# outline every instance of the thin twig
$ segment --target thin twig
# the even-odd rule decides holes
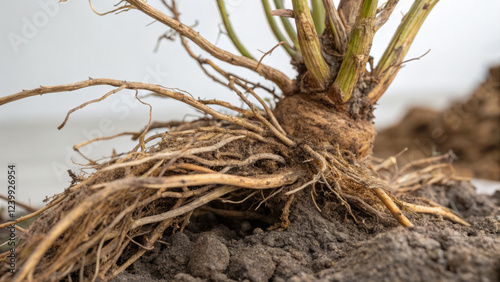
[[[122,6],[110,11],[104,13],[100,13],[95,10],[92,4],[91,0],[89,0],[89,4],[93,12],[100,16],[103,16],[112,13],[116,12],[120,12],[127,11],[134,8],[134,7],[130,5],[126,5]]]
[[[228,102],[212,99],[210,100],[199,100],[200,103],[207,105],[217,105],[222,106],[229,109],[237,112],[241,114],[246,117],[252,117],[253,115],[252,113],[248,111],[232,105],[233,104],[228,103]],[[224,85],[226,84],[224,83],[223,83]]]
[[[236,204],[240,204],[253,197],[258,191],[254,191],[241,200],[237,201],[234,201],[226,199],[219,199],[219,201],[223,203]]]
[[[133,225],[132,224],[132,229],[148,224],[167,220],[186,213],[191,211],[197,208],[223,196],[229,193],[236,191],[241,188],[231,186],[223,186],[218,188],[204,196],[198,198],[188,204],[161,214],[141,218],[135,221]]]
[[[102,247],[104,243],[104,237],[99,244],[98,247],[96,255],[96,261],[95,272],[93,277],[91,281],[94,282],[95,282],[98,276],[100,264],[101,254]]]
[[[285,41],[281,41],[273,47],[268,51],[263,54],[258,62],[257,67],[256,65],[256,70],[261,64],[261,63],[266,56],[270,54],[279,46],[283,44],[285,44],[289,46],[291,46]]]
[[[181,35],[181,42],[184,48],[193,59],[195,59],[205,74],[209,77],[215,82],[227,87],[227,83],[222,81],[210,73],[205,67],[205,65],[209,65],[210,67],[229,81],[230,78],[233,77],[237,78],[235,82],[238,85],[242,87],[246,87],[245,83],[253,85],[253,88],[261,88],[269,93],[279,100],[281,98],[275,94],[275,91],[258,83],[251,82],[235,74],[226,72],[212,61],[208,59],[203,59],[195,54],[191,49],[188,44],[188,42],[185,37]],[[257,65],[257,69],[260,65],[260,61]],[[178,14],[174,10],[174,15]]]
[[[327,167],[327,163],[325,158],[317,152],[313,150],[310,146],[306,144],[302,147],[314,158],[315,158],[318,163],[319,163],[320,170],[323,174],[326,171]]]
[[[239,40],[234,31],[230,22],[229,17],[226,10],[224,0],[217,0],[217,3],[220,14],[223,21],[224,26],[226,30],[227,34],[235,47],[237,48],[241,55],[254,60],[256,59],[250,54]]]
[[[167,218],[160,223],[155,229],[155,230],[148,239],[146,237],[147,247],[151,247],[163,234],[164,230],[169,227],[173,219],[174,218]],[[113,277],[125,270],[129,266],[143,255],[148,249],[142,248],[135,254],[131,257],[123,264],[113,272]],[[172,210],[177,210],[183,201],[179,199],[174,206]]]
[[[298,192],[302,190],[310,185],[314,184],[314,183],[318,182],[321,177],[321,173],[317,173],[314,177],[313,179],[298,187],[292,190],[285,193],[285,195],[291,195]]]
[[[198,138],[201,134],[202,133],[197,133],[199,134],[195,134],[189,142],[183,147],[181,151],[178,152],[177,156],[175,156],[168,161],[163,168],[159,174],[158,177],[162,177],[168,168],[176,161],[180,158],[182,158],[186,153],[186,152],[193,144]]]
[[[20,201],[16,199],[15,201],[16,205],[21,207],[27,211],[27,212],[32,213],[36,212],[37,210],[30,205],[26,203]],[[11,199],[9,199],[9,197],[2,194],[0,194],[0,199],[2,199],[6,201],[11,201]]]
[[[175,30],[189,39],[216,58],[223,61],[237,66],[241,66],[255,71],[266,78],[272,81],[285,93],[290,93],[293,88],[293,83],[286,75],[279,71],[266,65],[262,65],[256,70],[257,63],[256,61],[246,57],[238,56],[217,47],[204,38],[196,31],[159,11],[144,1],[138,0],[128,0],[126,1],[135,6],[139,10],[153,18]]]
[[[388,158],[380,163],[380,164],[374,166],[373,169],[376,173],[377,172],[382,169],[389,169],[389,167],[394,166],[396,166],[397,162],[397,158],[407,151],[408,149],[409,148],[405,148],[397,154]]]
[[[133,161],[120,163],[108,166],[102,170],[107,171],[116,169],[121,168],[135,166],[154,160],[165,159],[169,159],[177,156],[179,152],[175,151],[173,152],[169,151],[167,152],[159,153],[140,159],[135,160]],[[197,154],[214,151],[220,148],[233,141],[240,139],[245,138],[245,136],[235,136],[225,139],[214,145],[205,147],[195,148],[190,149],[185,152],[186,155],[192,155]]]
[[[288,146],[294,146],[297,144],[296,143],[287,137],[284,133],[283,129],[281,129],[283,132],[281,132],[273,125],[259,113],[254,105],[234,86],[234,80],[233,78],[228,85],[232,90],[236,92],[241,99],[248,105],[253,112],[256,118],[264,124],[275,136],[285,144]]]
[[[147,90],[169,97],[187,104],[216,118],[227,121],[257,132],[263,132],[262,128],[251,123],[245,119],[232,116],[220,113],[185,94],[173,91],[161,86],[147,83],[123,81],[112,79],[107,79],[91,79],[74,83],[54,86],[42,86],[38,88],[30,90],[24,90],[15,94],[3,97],[0,97],[0,106],[13,101],[33,96],[59,92],[72,91],[92,86],[101,85],[109,85],[117,87],[125,86],[126,89],[141,90]]]
[[[146,127],[139,137],[139,143],[143,152],[144,150],[145,152],[146,148],[144,140],[145,136],[149,130],[152,120],[152,106],[149,104],[142,101],[138,96],[138,91],[136,90],[135,98],[141,103],[148,106],[149,108],[149,118],[148,123]]]
[[[428,165],[428,164],[440,162],[446,160],[452,160],[457,157],[451,152],[451,151],[447,153],[439,156],[426,158],[411,162],[407,164],[400,170],[398,174],[393,177],[397,178],[405,173],[412,168],[423,165]]]
[[[124,89],[125,87],[126,86],[121,86],[111,91],[110,91],[100,98],[89,101],[77,107],[70,110],[67,114],[64,120],[61,125],[58,126],[58,130],[61,130],[65,125],[71,114],[76,111],[83,108],[88,105],[94,103],[102,101],[111,95],[116,93]]]
[[[192,155],[185,155],[184,158],[188,158],[193,160],[199,163],[209,167],[221,166],[225,166],[240,167],[247,166],[256,162],[264,159],[273,160],[282,164],[286,163],[284,158],[278,155],[267,153],[263,153],[257,154],[252,155],[246,159],[241,161],[239,160],[208,160]]]
[[[121,132],[123,133],[116,134],[111,136],[99,137],[89,140],[84,141],[73,146],[73,150],[77,150],[82,147],[94,142],[100,141],[113,139],[122,136],[130,135],[134,135],[137,133],[135,132]]]
[[[341,194],[341,190],[340,187],[337,182],[334,182],[334,185],[335,189],[331,187],[328,180],[326,178],[322,172],[321,175],[321,176],[324,182],[324,183],[327,187],[336,197],[340,202],[340,204],[346,208],[348,212],[356,223],[357,223],[357,220],[352,211],[350,206]]]
[[[301,60],[300,59],[300,55],[296,52],[298,51],[294,50],[288,42],[286,38],[282,33],[273,16],[271,13],[271,8],[268,0],[261,0],[265,15],[269,25],[272,31],[276,38],[280,43],[282,42],[286,42],[286,45],[282,45],[291,58],[297,61]],[[278,46],[280,45],[282,44],[278,44]]]
[[[53,207],[60,203],[63,199],[64,201],[65,196],[64,195],[50,202],[49,204],[42,208],[36,211],[24,216],[18,218],[12,221],[7,222],[2,224],[0,224],[0,229],[2,229],[14,224],[30,219]]]
[[[273,112],[272,111],[261,97],[254,92],[251,88],[247,87],[245,87],[245,90],[250,93],[253,97],[257,99],[258,101],[263,107],[266,113],[266,114],[275,128],[279,131],[284,135],[286,136],[287,133],[286,133],[277,120]]]

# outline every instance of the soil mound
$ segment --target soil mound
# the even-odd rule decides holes
[[[328,203],[321,207],[321,213],[315,209],[309,196],[300,197],[290,214],[291,225],[285,231],[267,230],[268,225],[259,221],[231,220],[217,216],[209,212],[204,212],[194,217],[184,232],[166,236],[154,245],[154,250],[137,261],[112,281],[413,281],[498,281],[500,277],[500,225],[499,218],[500,190],[491,196],[475,194],[475,189],[469,182],[454,182],[449,185],[429,186],[415,192],[415,196],[428,198],[448,207],[454,207],[472,226],[468,227],[427,215],[413,215],[411,219],[417,227],[409,229],[400,226],[392,219],[383,225],[375,219],[356,224],[340,205]]]
[[[457,155],[458,159],[453,165],[461,172],[458,174],[479,178],[483,178],[500,181],[500,65],[490,69],[490,76],[483,84],[479,86],[470,98],[466,101],[456,102],[443,112],[439,112],[426,108],[415,108],[409,111],[405,117],[397,124],[379,133],[375,141],[374,150],[375,155],[384,158],[397,154],[401,148],[408,147],[409,151],[401,156],[400,162],[411,161],[437,153],[445,153],[451,149]]]

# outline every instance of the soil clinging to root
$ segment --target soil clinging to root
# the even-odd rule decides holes
[[[339,201],[344,208],[346,215],[355,216],[348,203],[354,200],[371,208],[365,214],[387,220],[385,209],[369,188],[379,189],[386,184],[373,176],[366,163],[359,163],[353,154],[338,147],[316,148],[303,144],[290,148],[273,138],[273,133],[264,130],[259,134],[219,120],[201,120],[175,126],[175,130],[153,135],[145,139],[143,133],[139,137],[139,144],[131,151],[126,154],[112,156],[109,161],[98,163],[89,159],[88,166],[94,173],[77,175],[72,172],[73,184],[64,192],[55,196],[47,206],[39,212],[44,211],[23,235],[24,243],[18,248],[20,269],[14,278],[20,280],[37,278],[41,281],[54,281],[73,276],[78,280],[99,278],[106,280],[113,278],[146,253],[158,249],[153,245],[165,234],[184,231],[191,218],[204,209],[225,217],[260,221],[265,223],[275,230],[285,230],[290,224],[289,216],[292,205],[302,195],[311,198],[311,204],[318,209],[324,202]],[[10,279],[4,264],[4,280]],[[207,207],[212,200],[216,203]],[[248,119],[247,126],[253,126]],[[295,195],[303,190],[308,192]],[[195,260],[191,265],[199,265]]]
[[[165,6],[174,14],[172,19],[142,1],[128,0],[131,5],[177,31],[185,48],[204,70],[207,64],[228,81],[206,74],[235,92],[249,109],[239,108],[222,101],[194,99],[191,94],[152,84],[111,79],[90,79],[70,84],[26,90],[0,99],[1,104],[37,95],[74,90],[100,85],[108,85],[116,88],[100,98],[85,103],[69,111],[61,129],[72,112],[126,89],[135,90],[137,100],[146,105],[138,96],[139,90],[144,90],[185,103],[213,117],[199,121],[156,126],[150,121],[142,133],[126,133],[90,140],[74,146],[75,150],[92,142],[132,134],[139,144],[129,152],[98,161],[89,158],[83,173],[69,172],[74,182],[62,193],[54,196],[48,205],[36,213],[41,215],[23,234],[23,243],[16,250],[19,269],[13,278],[5,263],[0,270],[0,281],[93,281],[97,280],[132,281],[317,281],[401,280],[496,281],[499,277],[499,247],[498,198],[489,198],[475,195],[473,187],[455,174],[449,162],[451,154],[415,161],[399,169],[396,157],[372,163],[370,159],[375,132],[372,121],[373,105],[384,92],[369,83],[372,74],[362,75],[349,103],[340,102],[344,97],[336,85],[315,92],[309,90],[321,85],[309,82],[303,71],[296,84],[282,73],[257,61],[231,54],[214,46],[186,25],[180,24],[175,2]],[[218,59],[254,70],[276,84],[285,95],[273,111],[254,90],[259,87],[276,96],[274,91],[224,71],[208,60],[203,60],[192,52],[186,42],[186,37]],[[235,116],[222,113],[206,105],[218,105],[237,112]],[[261,105],[251,103],[245,93],[252,95]],[[169,130],[154,134],[151,130],[165,127]],[[431,216],[419,216],[415,212],[435,214]]]
[[[258,134],[223,121],[212,119],[180,124],[174,129],[145,138],[141,133],[137,147],[126,154],[112,156],[109,161],[100,163],[88,161],[93,174],[72,175],[73,183],[65,192],[55,196],[41,212],[45,210],[23,235],[24,243],[18,248],[20,269],[14,278],[20,281],[36,278],[40,281],[58,281],[69,278],[80,281],[96,279],[109,280],[126,270],[137,274],[136,265],[146,262],[149,276],[139,279],[189,279],[193,277],[222,281],[226,279],[260,281],[287,279],[302,275],[314,275],[319,278],[349,253],[359,249],[357,244],[398,226],[398,222],[408,227],[414,226],[401,212],[396,204],[419,226],[427,224],[411,212],[433,212],[466,226],[470,225],[448,209],[437,206],[440,199],[422,200],[427,209],[420,205],[418,195],[428,185],[446,185],[461,178],[450,172],[449,156],[445,155],[413,163],[398,170],[391,159],[371,165],[340,146],[310,145],[302,143],[288,147],[273,138],[277,131],[265,130]],[[488,204],[490,216],[497,210],[492,204]],[[456,230],[464,230],[447,223],[438,223]],[[161,253],[167,261],[154,262]],[[10,274],[5,272],[1,280],[9,281]],[[249,128],[254,120],[246,120]],[[394,229],[397,236],[400,232],[404,229]],[[164,267],[158,271],[153,264]]]

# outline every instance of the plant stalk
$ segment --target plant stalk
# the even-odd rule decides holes
[[[347,36],[345,28],[336,9],[332,0],[323,0],[323,4],[326,12],[325,12],[327,17],[330,30],[332,34],[334,46],[339,53],[343,55],[345,53],[347,44]]]
[[[329,68],[322,55],[320,43],[315,29],[307,0],[292,0],[295,19],[297,29],[298,39],[304,62],[311,78],[316,81],[319,87],[325,87],[330,79],[330,73]]]
[[[150,5],[146,2],[141,0],[125,0],[140,11],[161,23],[173,29],[181,35],[185,37],[216,58],[227,63],[237,66],[240,66],[256,72],[263,77],[272,81],[285,93],[291,93],[294,88],[292,80],[289,79],[287,75],[275,69],[251,59],[243,56],[238,56],[215,46],[190,27],[181,23],[177,20],[164,14]]]
[[[374,70],[372,75],[377,78],[379,82],[375,88],[368,94],[372,104],[375,104],[379,98],[383,95],[395,77],[401,67],[402,62],[410,47],[415,37],[427,16],[439,0],[416,0],[413,4],[408,13],[404,16],[402,21],[388,46],[378,64]]]
[[[281,45],[290,56],[292,58],[295,60],[300,60],[300,55],[298,55],[296,51],[289,46],[291,46],[286,38],[282,33],[274,18],[271,14],[271,9],[268,0],[262,0],[262,3],[268,23],[271,28],[273,32],[273,33],[279,42],[286,42],[286,44],[281,44]]]
[[[300,47],[298,41],[297,35],[295,29],[288,18],[284,17],[280,17],[280,18],[285,29],[288,35],[288,36],[293,43],[296,50],[300,52]],[[283,3],[282,0],[274,0],[275,5],[277,9],[284,9]]]
[[[339,14],[343,19],[345,22],[346,33],[349,35],[351,33],[351,29],[355,26],[356,19],[359,13],[359,9],[364,0],[340,0],[339,6],[338,9]]]
[[[325,10],[322,3],[322,0],[311,0],[312,12],[312,16],[316,31],[319,36],[323,33],[325,26]]]
[[[369,54],[375,31],[374,25],[377,6],[377,0],[365,0],[361,8],[349,41],[346,55],[343,61],[336,79],[328,94],[333,101],[338,101],[339,96],[345,102],[349,100],[361,74],[365,71],[366,64],[369,58]]]
[[[229,20],[229,19],[225,6],[224,0],[217,0],[217,2],[220,14],[223,21],[224,26],[229,37],[235,47],[237,48],[241,55],[254,60],[256,59],[250,54],[239,40],[236,35]]]

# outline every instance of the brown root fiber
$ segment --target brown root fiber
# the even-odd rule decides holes
[[[136,147],[126,154],[114,155],[105,161],[90,161],[85,167],[94,171],[90,174],[70,172],[74,182],[64,192],[53,197],[47,208],[42,209],[39,217],[23,235],[21,244],[17,246],[16,274],[12,275],[8,264],[2,264],[0,281],[56,281],[77,279],[81,281],[111,280],[151,249],[164,233],[182,232],[192,218],[203,212],[211,212],[221,216],[261,220],[276,229],[286,229],[290,224],[289,214],[300,197],[310,197],[317,210],[332,205],[341,207],[342,216],[351,218],[359,225],[371,220],[391,225],[413,226],[405,214],[411,215],[415,212],[433,213],[464,224],[458,216],[443,208],[424,208],[416,203],[406,203],[395,197],[420,189],[421,185],[454,179],[444,173],[443,159],[426,161],[432,166],[421,169],[417,164],[397,172],[395,162],[384,162],[372,169],[370,162],[375,132],[372,120],[373,105],[367,95],[373,87],[370,75],[362,69],[357,75],[351,99],[345,103],[336,93],[334,87],[322,88],[308,80],[308,71],[297,62],[299,73],[295,82],[276,69],[246,57],[237,56],[215,46],[187,25],[181,23],[175,2],[161,1],[174,16],[168,16],[144,1],[126,0],[130,5],[118,9],[136,9],[177,32],[185,49],[198,63],[209,77],[231,90],[243,101],[245,108],[235,106],[223,101],[195,99],[191,94],[155,84],[100,78],[55,86],[43,86],[0,98],[0,105],[28,97],[104,85],[116,88],[107,94],[70,111],[69,115],[89,104],[129,90],[135,91],[137,100],[150,107],[150,121],[143,132],[127,132],[109,137],[93,139],[74,146],[75,150],[90,143],[123,135],[132,135],[137,141]],[[210,117],[194,122],[159,124],[151,123],[151,107],[139,98],[140,90],[189,105]],[[280,98],[270,89],[225,71],[210,60],[203,59],[189,49],[187,38],[220,61],[252,70],[276,84],[283,94]],[[323,78],[322,83],[331,85],[340,63],[338,54],[330,54],[329,79]],[[279,100],[274,112],[256,92],[257,88],[266,91]],[[208,105],[218,105],[242,115],[223,114]],[[152,135],[151,129],[168,126],[168,131]],[[247,98],[246,93],[259,102],[254,104]],[[0,224],[3,229],[13,222]],[[10,252],[0,255],[5,259]]]
[[[255,218],[267,216],[267,222],[274,221],[276,228],[285,228],[289,225],[288,214],[295,194],[304,192],[322,205],[328,202],[336,202],[345,207],[348,215],[355,219],[366,216],[388,221],[387,210],[377,198],[374,189],[387,189],[388,185],[375,175],[367,164],[358,161],[352,153],[337,146],[322,146],[307,145],[290,148],[281,144],[266,131],[261,137],[227,123],[213,120],[208,122],[219,126],[195,127],[199,124],[206,125],[208,121],[181,125],[179,131],[174,130],[164,133],[156,144],[151,145],[143,152],[132,151],[120,158],[116,157],[105,163],[94,165],[95,171],[92,175],[78,177],[73,185],[52,200],[53,207],[45,212],[32,224],[23,237],[24,243],[18,249],[17,263],[21,267],[14,278],[4,267],[1,280],[22,281],[26,280],[57,281],[69,276],[77,276],[81,281],[96,278],[107,280],[113,278],[149,250],[165,231],[176,232],[184,227],[195,210],[202,207],[217,211],[219,215]],[[132,257],[122,257],[123,252],[132,245],[140,246],[138,250]],[[145,139],[146,145],[155,138]]]
[[[36,279],[40,281],[57,281],[81,269],[84,277],[88,273],[96,274],[100,279],[109,279],[116,275],[121,267],[117,262],[127,245],[151,246],[167,227],[176,230],[181,225],[185,215],[215,199],[227,198],[236,201],[259,189],[263,191],[248,201],[253,203],[268,196],[274,189],[287,186],[306,176],[303,168],[297,167],[294,159],[287,159],[278,151],[283,150],[279,144],[269,141],[273,145],[242,135],[235,134],[229,126],[211,130],[207,128],[188,129],[164,134],[160,142],[150,147],[144,152],[131,152],[126,156],[97,166],[95,173],[68,189],[53,200],[59,203],[39,218],[29,229],[24,244],[19,250],[18,264],[22,266],[14,280]],[[214,172],[202,172],[194,167],[208,168]],[[11,279],[7,273],[2,279]]]

